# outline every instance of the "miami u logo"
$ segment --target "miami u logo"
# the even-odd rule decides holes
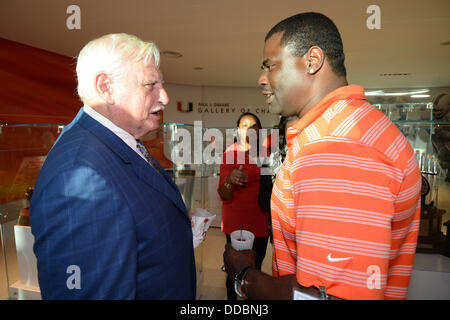
[[[177,101],[177,110],[180,112],[192,112],[193,110],[193,104],[192,102],[188,102],[188,109],[186,110],[183,109],[182,103],[181,101]]]

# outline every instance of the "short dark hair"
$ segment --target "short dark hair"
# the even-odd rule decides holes
[[[273,34],[280,32],[284,32],[280,44],[284,47],[289,45],[292,48],[291,53],[295,56],[302,56],[313,46],[318,46],[323,50],[332,69],[335,74],[341,76],[346,76],[346,69],[344,63],[345,58],[343,50],[343,43],[339,32],[333,21],[324,15],[316,12],[308,12],[295,15],[285,19],[274,26],[267,34],[265,40],[266,42]]]

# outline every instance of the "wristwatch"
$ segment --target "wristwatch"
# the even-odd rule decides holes
[[[239,273],[236,274],[234,281],[234,288],[237,295],[241,298],[245,299],[246,297],[244,293],[242,292],[242,288],[244,280],[247,274],[253,267],[251,266],[246,266],[246,267],[242,269]]]

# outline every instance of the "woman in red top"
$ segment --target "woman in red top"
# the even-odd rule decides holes
[[[261,269],[262,262],[265,256],[269,234],[269,229],[268,224],[269,214],[263,211],[258,201],[260,189],[260,180],[261,170],[257,163],[259,141],[258,140],[258,133],[261,128],[261,124],[257,116],[251,113],[243,113],[239,118],[237,122],[238,132],[238,141],[227,148],[223,155],[223,159],[220,169],[220,179],[218,191],[222,201],[222,230],[226,235],[227,243],[231,242],[230,234],[234,231],[241,229],[251,231],[255,236],[253,245],[253,249],[256,253],[256,268]],[[227,279],[226,283],[228,300],[236,300],[233,279]]]

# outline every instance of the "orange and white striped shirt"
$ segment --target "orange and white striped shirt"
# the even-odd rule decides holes
[[[295,274],[299,284],[306,287],[315,286],[325,286],[328,294],[345,299],[404,299],[407,293],[419,232],[421,176],[416,158],[412,148],[404,136],[388,118],[365,100],[364,87],[349,85],[335,90],[327,95],[288,130],[287,137],[289,149],[285,160],[277,176],[271,199],[271,207],[274,243],[273,262],[273,276]]]

